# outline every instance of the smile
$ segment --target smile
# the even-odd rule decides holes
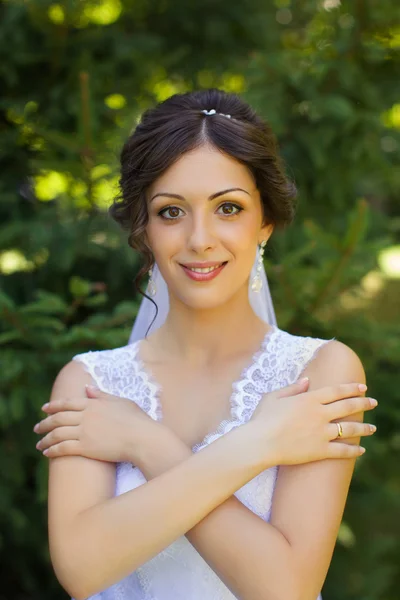
[[[192,279],[196,281],[208,281],[215,278],[223,269],[227,263],[225,262],[219,265],[210,267],[203,268],[187,267],[183,265],[180,265],[183,269],[186,274]]]

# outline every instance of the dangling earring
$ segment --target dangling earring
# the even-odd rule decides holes
[[[265,239],[262,243],[261,241],[259,255],[256,268],[256,273],[254,277],[253,278],[251,286],[252,291],[259,293],[261,291],[262,287],[262,280],[260,276],[260,274],[263,264],[263,260],[264,250],[266,243]]]
[[[157,291],[155,283],[153,279],[153,270],[151,267],[148,272],[149,272],[148,293],[149,291],[150,296],[154,297],[156,295],[156,291]]]

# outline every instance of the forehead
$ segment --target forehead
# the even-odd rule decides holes
[[[240,187],[252,194],[256,193],[256,187],[254,179],[248,168],[232,157],[211,146],[203,146],[186,153],[165,171],[149,188],[149,196],[161,192],[177,193],[186,196],[200,196],[207,197],[217,191],[234,187]]]

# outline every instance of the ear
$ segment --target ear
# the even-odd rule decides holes
[[[274,230],[274,225],[270,223],[271,224],[267,224],[260,229],[259,238],[259,244],[263,241],[268,241],[268,240],[271,236]]]

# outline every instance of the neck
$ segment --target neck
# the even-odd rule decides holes
[[[209,309],[195,309],[184,304],[171,295],[169,312],[165,323],[153,334],[149,335],[158,351],[172,360],[179,359],[189,363],[198,365],[221,360],[243,353],[255,352],[259,347],[264,337],[271,327],[260,319],[254,312],[249,302],[247,285],[225,304]]]

